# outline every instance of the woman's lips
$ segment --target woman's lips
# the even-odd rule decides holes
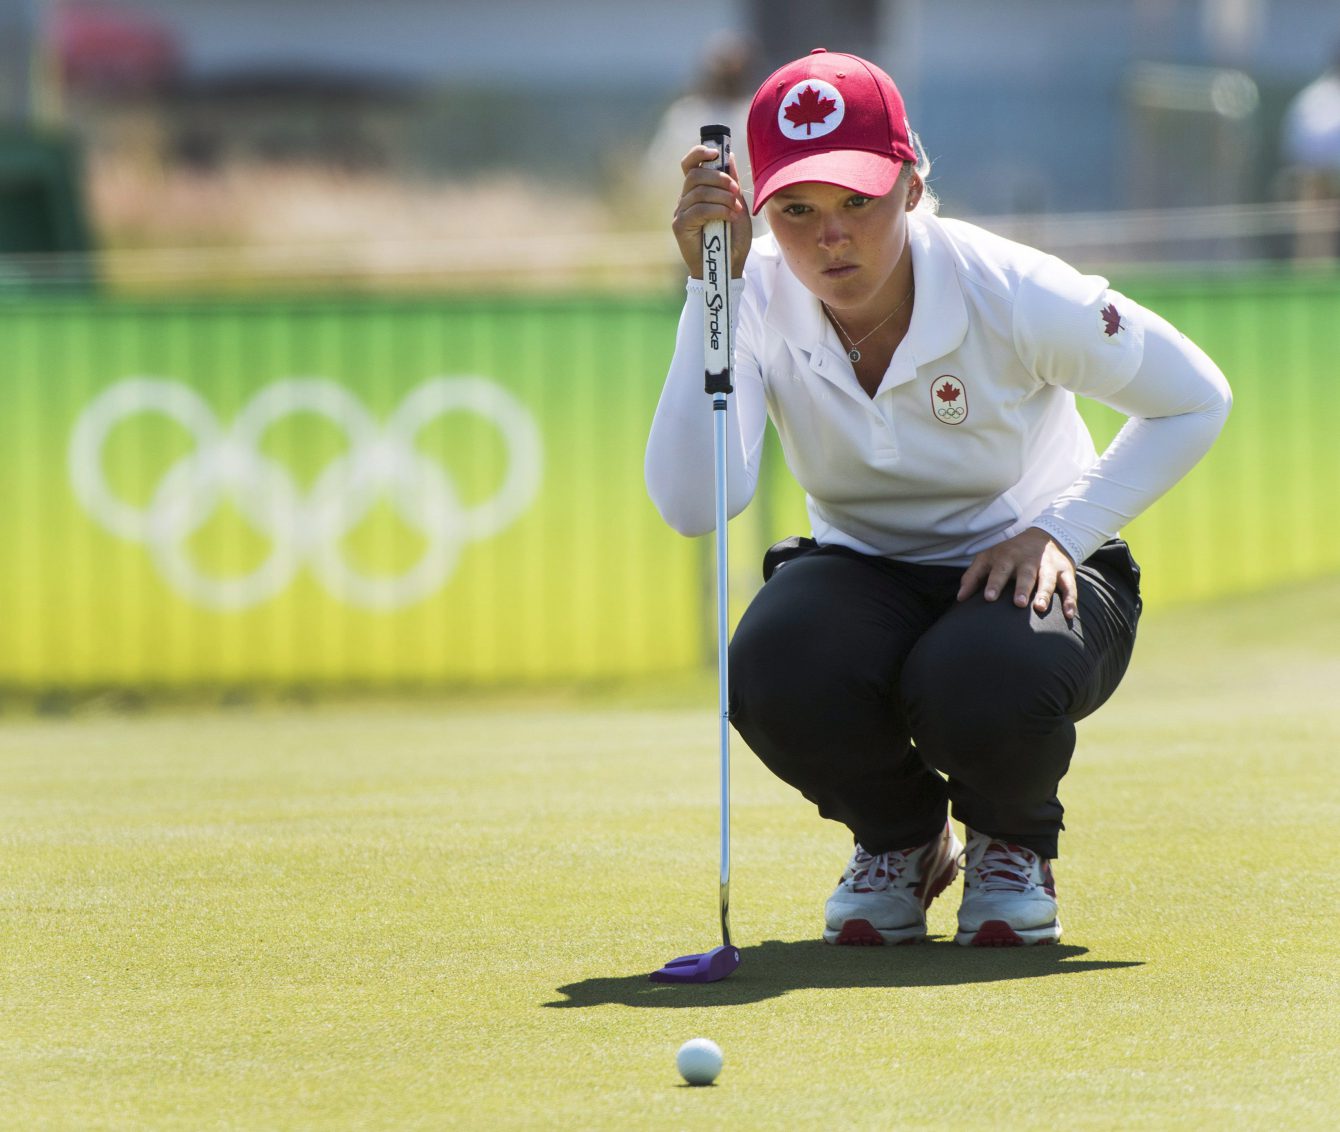
[[[844,264],[837,264],[823,270],[823,276],[831,279],[844,278],[853,273],[858,269],[856,265]]]

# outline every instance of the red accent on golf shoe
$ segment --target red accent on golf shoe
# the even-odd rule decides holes
[[[933,901],[954,881],[959,871],[958,859],[956,855],[952,860],[938,876],[933,879],[929,887],[923,882],[913,889],[921,899],[923,908],[928,909]]]
[[[1004,920],[994,920],[983,923],[971,940],[971,947],[1010,947],[1027,946],[1029,942],[1016,933]],[[1038,946],[1058,942],[1053,938],[1042,938],[1031,942]]]
[[[885,946],[886,942],[880,933],[867,920],[855,919],[845,921],[835,943],[842,946],[855,946],[862,947]],[[921,942],[923,937],[914,937],[896,941],[890,946],[902,946],[911,945]]]
[[[884,940],[877,930],[866,920],[860,919],[852,919],[844,922],[836,942],[838,945],[855,946],[884,946]]]

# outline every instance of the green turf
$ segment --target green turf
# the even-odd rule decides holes
[[[734,921],[745,962],[729,981],[700,989],[653,986],[645,974],[672,956],[715,940],[715,712],[710,682],[689,706],[672,696],[401,705],[5,720],[0,744],[0,1126],[25,1129],[442,1129],[1333,1128],[1339,1105],[1335,750],[1340,734],[1340,583],[1323,583],[1258,600],[1168,613],[1147,622],[1133,671],[1116,700],[1082,728],[1081,751],[1065,787],[1070,823],[1058,869],[1066,936],[1057,948],[975,952],[949,943],[957,890],[932,908],[933,943],[902,949],[832,949],[815,942],[823,900],[846,859],[845,837],[769,778],[737,743]],[[672,1058],[680,1042],[702,1034],[722,1044],[727,1066],[713,1089],[678,1086]]]

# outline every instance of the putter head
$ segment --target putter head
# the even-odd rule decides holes
[[[652,981],[671,983],[706,983],[718,981],[730,975],[740,965],[740,954],[738,949],[731,945],[721,945],[705,953],[682,956],[669,962],[649,976]]]

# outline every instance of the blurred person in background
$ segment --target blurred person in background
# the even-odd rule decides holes
[[[733,136],[742,137],[756,81],[757,53],[751,40],[736,31],[720,31],[710,37],[692,90],[673,101],[664,111],[641,161],[642,181],[648,195],[669,205],[676,198],[666,189],[665,170],[677,164],[684,153],[684,139],[696,137],[703,124],[722,124],[731,128]],[[740,174],[747,189],[752,185],[747,156],[741,155]]]
[[[927,160],[891,77],[855,56],[818,51],[778,69],[756,92],[747,124],[756,187],[752,203],[738,176],[703,166],[716,152],[698,145],[681,160],[682,190],[672,227],[690,276],[676,347],[646,449],[647,489],[665,520],[686,536],[714,528],[713,425],[703,389],[702,231],[709,220],[733,225],[734,391],[728,457],[731,515],[748,505],[758,480],[766,419],[772,418],[789,468],[806,491],[812,535],[776,544],[764,558],[764,583],[739,622],[729,652],[731,722],[764,764],[853,834],[855,851],[825,910],[824,939],[839,944],[902,943],[924,938],[928,904],[964,870],[957,942],[986,947],[1052,942],[1061,935],[1053,867],[1064,810],[1057,794],[1076,744],[1075,724],[1109,699],[1128,667],[1141,608],[1138,568],[1118,531],[1181,478],[1211,446],[1229,412],[1229,388],[1213,361],[1159,316],[1060,260],[935,213]],[[1099,400],[1130,418],[1100,457],[1076,408],[1076,393]],[[764,210],[771,231],[751,243],[751,214]],[[966,850],[947,817],[964,823]]]
[[[1340,255],[1340,45],[1337,45],[1332,65],[1296,96],[1288,107],[1283,125],[1283,157],[1298,200],[1307,206],[1303,216],[1308,226],[1299,231],[1295,243],[1295,257],[1302,259],[1330,258]]]

